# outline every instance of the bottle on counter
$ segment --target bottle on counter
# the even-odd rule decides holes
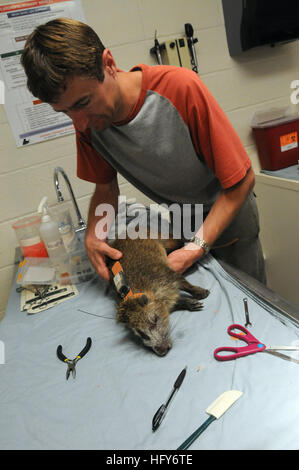
[[[39,226],[40,235],[46,246],[49,257],[52,264],[56,271],[59,282],[68,282],[69,278],[70,269],[69,262],[69,257],[59,230],[58,224],[53,220],[49,214],[48,209],[47,197],[44,197],[41,201],[37,211],[42,215],[40,228]]]
[[[68,206],[68,202],[64,202],[58,204],[55,208],[55,219],[57,222],[59,231],[65,246],[67,253],[70,254],[78,249],[78,243],[69,207]]]
[[[47,258],[48,254],[43,240],[41,240],[39,229],[41,218],[40,216],[30,216],[17,220],[12,226],[15,231],[16,236],[20,246],[24,258],[30,257]]]

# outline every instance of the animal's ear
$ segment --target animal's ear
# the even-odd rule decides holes
[[[141,294],[143,295],[139,297],[138,300],[139,305],[142,306],[146,305],[148,302],[148,298],[145,294]]]
[[[128,323],[129,319],[127,308],[122,307],[124,306],[119,306],[118,310],[117,321],[126,323],[127,321]]]
[[[117,316],[117,321],[120,322],[126,322],[127,320],[127,316],[123,313],[125,312],[119,312]]]

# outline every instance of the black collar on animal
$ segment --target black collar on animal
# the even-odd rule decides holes
[[[128,284],[128,283],[125,276],[124,271],[120,262],[116,261],[112,266],[111,270],[113,274],[113,281],[116,289],[119,295],[122,297],[122,301],[124,302],[130,298],[131,299],[142,297],[145,294],[141,293],[134,293]]]

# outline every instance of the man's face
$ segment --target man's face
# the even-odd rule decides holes
[[[110,126],[114,122],[118,122],[122,106],[122,102],[120,90],[116,77],[104,68],[104,73],[105,77],[103,82],[100,82],[96,79],[92,79],[76,76],[68,81],[66,91],[62,93],[59,98],[55,103],[51,103],[52,108],[58,112],[63,112],[69,116],[78,130],[83,132],[88,128],[94,128],[101,131]]]

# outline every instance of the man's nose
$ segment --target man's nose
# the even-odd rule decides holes
[[[88,125],[89,119],[87,115],[84,111],[74,111],[70,113],[69,114],[70,119],[71,118],[74,123],[76,127],[80,132],[84,132],[87,129]]]

